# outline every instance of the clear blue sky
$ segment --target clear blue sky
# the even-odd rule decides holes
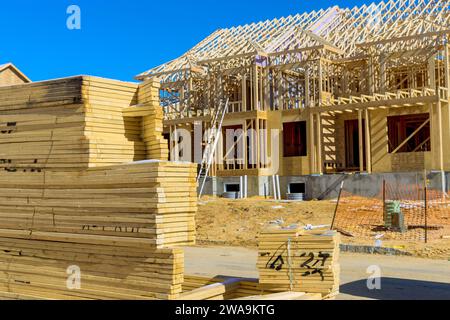
[[[326,1],[320,0],[189,0],[182,1],[174,0],[167,1],[133,0],[33,0],[5,1],[1,2],[0,27],[0,63],[13,62],[34,81],[84,74],[93,75],[130,81],[137,74],[179,56],[218,28],[229,27],[328,7],[335,4],[351,7],[373,1],[367,0]],[[73,4],[81,7],[81,30],[70,30],[66,27],[67,7]]]

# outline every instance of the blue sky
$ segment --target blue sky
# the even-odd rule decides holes
[[[2,0],[0,18],[0,63],[13,62],[34,81],[84,74],[99,76],[130,81],[137,74],[179,56],[211,33],[220,28],[249,23],[327,7],[336,4],[350,7],[372,2],[368,0],[329,1],[317,0],[220,0],[163,1],[125,0],[32,0],[12,1]],[[66,26],[66,21],[69,16],[66,11],[71,4],[81,7],[81,30],[69,30]]]

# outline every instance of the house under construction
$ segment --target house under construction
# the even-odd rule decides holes
[[[305,193],[317,198],[347,173],[361,173],[352,176],[354,184],[361,176],[369,180],[381,175],[413,180],[423,170],[439,172],[439,187],[446,188],[446,172],[450,172],[450,112],[449,108],[450,62],[448,41],[450,32],[450,0],[393,0],[349,9],[337,7],[216,31],[181,57],[136,76],[140,80],[160,79],[161,83],[161,103],[165,113],[164,131],[173,151],[178,141],[176,131],[183,127],[193,133],[197,125],[204,131],[203,156],[198,161],[193,152],[191,161],[202,162],[199,180],[205,175],[206,186],[203,192],[219,194],[238,189],[239,177],[248,176],[248,195],[267,195],[274,192],[270,176],[280,175],[282,193]],[[221,133],[233,129],[239,132],[231,145],[220,139]],[[280,149],[274,153],[275,142],[279,142]],[[279,130],[279,135],[272,135],[272,130]],[[178,152],[172,152],[172,157],[179,157]],[[249,144],[257,147],[250,152]]]

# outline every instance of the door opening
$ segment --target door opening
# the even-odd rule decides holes
[[[360,160],[359,141],[359,129],[358,122],[357,118],[356,120],[345,120],[345,142],[346,164],[346,170],[359,171],[360,169],[361,160],[362,160],[365,168],[366,168],[366,158]],[[363,128],[363,144],[362,146],[363,150],[363,154],[365,154],[365,131]],[[365,127],[365,122],[363,118],[362,126]]]

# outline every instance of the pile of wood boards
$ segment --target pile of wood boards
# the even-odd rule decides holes
[[[155,89],[148,91],[155,101],[151,106],[152,111],[145,114],[146,119],[153,127],[143,127],[142,116],[126,116],[126,110],[138,106],[138,85],[99,78],[82,76],[71,78],[0,88],[0,203],[0,298],[11,299],[175,299],[181,294],[184,272],[183,251],[175,247],[195,244],[195,216],[197,203],[196,182],[196,166],[191,164],[146,160],[148,154],[155,154],[157,159],[168,153],[167,143],[162,143],[162,122]],[[144,130],[149,130],[144,143]]]
[[[127,162],[144,160],[147,159],[145,145],[141,138],[142,124],[141,119],[137,118],[124,118],[122,111],[126,108],[137,103],[137,94],[138,88],[137,84],[93,77],[85,77],[82,77],[82,87],[81,87],[85,113],[85,118],[86,122],[84,134],[90,145],[89,160],[89,167],[119,164]]]
[[[169,154],[168,141],[163,136],[163,126],[164,112],[160,105],[159,98],[160,82],[153,80],[149,81],[145,82],[139,86],[139,105],[137,109],[141,110],[142,118],[142,124],[143,128],[142,133],[142,139],[146,145],[147,159],[152,159],[169,160]]]
[[[179,296],[179,300],[322,300],[322,295],[319,293],[291,292],[281,292],[273,293],[265,291],[257,279],[250,279],[238,278],[219,276],[212,278],[197,276],[185,276],[183,287],[183,294]]]
[[[56,233],[48,236],[57,241],[60,237],[66,239],[71,238],[88,241],[92,238],[99,244],[115,240],[114,236],[121,236],[121,244],[126,242],[158,247],[193,244],[195,239],[196,185],[196,169],[193,165],[153,161],[133,164],[91,169],[80,172],[60,172],[48,171],[32,173],[0,173],[0,236],[14,236],[14,238],[29,238],[29,230],[33,231],[32,238],[39,234]]]
[[[145,246],[135,246],[131,247],[115,246],[118,242],[112,242],[108,245],[99,245],[71,242],[73,240],[46,241],[0,237],[0,299],[38,299],[79,300],[83,299],[96,300],[100,299],[115,300],[164,300],[177,298],[181,292],[181,285],[183,281],[184,255],[182,249],[160,249],[156,250]]]
[[[0,168],[12,171],[33,171],[45,169],[64,170],[79,170],[102,165],[110,165],[146,159],[146,147],[141,138],[142,122],[141,118],[124,118],[122,113],[123,109],[137,103],[137,84],[84,76],[0,88]]]
[[[183,279],[183,251],[167,249],[174,246],[194,244],[195,238],[194,216],[196,209],[196,170],[194,165],[152,161],[101,168],[95,168],[80,172],[57,172],[49,171],[30,173],[0,173],[0,292],[31,296],[41,291],[40,298],[93,298],[97,299],[174,298],[181,292]],[[67,270],[73,264],[81,269],[81,290],[70,291],[66,288]]]
[[[339,293],[339,276],[340,272],[339,259],[339,251],[340,237],[337,232],[324,230],[307,231],[300,227],[295,226],[286,228],[278,227],[269,228],[261,233],[259,240],[259,250],[258,267],[260,275],[260,283],[263,290],[271,292],[277,292],[290,291],[312,293],[319,293],[326,297],[333,297]]]

